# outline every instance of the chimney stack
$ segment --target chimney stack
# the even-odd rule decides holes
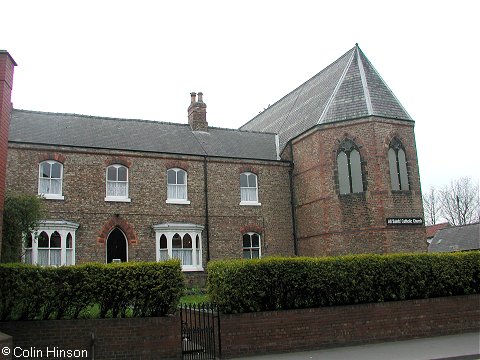
[[[208,132],[208,124],[206,118],[206,105],[203,101],[203,93],[201,92],[198,93],[198,101],[197,98],[197,94],[194,92],[190,93],[191,98],[191,102],[188,108],[188,122],[193,132],[194,131],[201,131]]]
[[[8,52],[4,50],[0,50],[0,254],[1,256],[2,240],[3,217],[6,173],[6,168],[8,144],[8,140],[9,126],[12,107],[11,96],[13,84],[13,80],[14,66],[17,65]]]

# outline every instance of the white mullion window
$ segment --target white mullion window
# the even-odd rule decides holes
[[[240,205],[262,205],[258,201],[258,182],[257,175],[253,173],[249,172],[245,172],[240,175],[240,190],[241,200]]]
[[[52,266],[75,265],[75,233],[79,225],[74,223],[63,221],[40,221],[39,228],[35,230],[27,236],[24,248],[25,252],[23,257],[23,261],[28,264],[44,266]]]
[[[128,168],[122,165],[115,164],[107,167],[106,172],[106,194],[105,201],[111,201],[130,202],[128,195]]]
[[[261,258],[261,248],[260,235],[256,233],[250,232],[243,235],[243,258],[246,259],[250,259]]]
[[[167,169],[167,203],[182,204],[190,204],[190,201],[188,201],[187,192],[187,173],[185,170],[177,168]]]
[[[162,224],[153,226],[156,233],[156,261],[163,261],[172,258],[179,259],[181,263],[183,271],[203,271],[202,262],[202,247],[201,234],[203,226],[191,224]]]
[[[62,193],[63,165],[61,163],[51,160],[47,160],[49,161],[44,161],[39,164],[39,173],[38,194],[41,195],[47,199],[61,200],[65,199]]]

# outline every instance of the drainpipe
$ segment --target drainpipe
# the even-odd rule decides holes
[[[294,159],[293,146],[291,140],[289,144],[291,155],[291,165],[289,170],[290,188],[291,202],[292,224],[293,229],[294,247],[294,255],[298,256],[298,247],[297,230],[296,226],[297,222],[296,218],[295,199],[294,179],[293,175],[294,169]]]
[[[209,215],[208,194],[208,175],[207,162],[207,158],[208,157],[204,156],[204,186],[205,208],[205,220],[206,240],[207,260],[207,264],[210,260],[210,245],[209,240],[210,236],[209,227]]]

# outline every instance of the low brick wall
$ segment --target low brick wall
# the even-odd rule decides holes
[[[113,319],[69,320],[32,321],[0,322],[0,331],[13,336],[13,345],[17,354],[22,354],[24,358],[46,359],[57,358],[67,358],[92,359],[92,332],[95,336],[94,349],[95,360],[106,359],[140,359],[144,360],[171,359],[181,359],[181,349],[180,322],[177,316],[169,317]],[[51,351],[78,350],[78,352],[69,357],[68,353],[62,354]]]
[[[317,349],[329,347],[442,335],[472,331],[480,329],[480,295],[470,295],[417,300],[330,307],[227,315],[221,315],[222,354],[225,358],[270,353]]]
[[[325,348],[329,347],[442,335],[480,330],[480,295],[470,295],[416,300],[293,310],[221,315],[221,328],[222,356],[227,358],[260,354]],[[154,318],[30,321],[0,322],[0,331],[13,337],[13,347],[17,347],[17,353],[23,349],[25,357],[40,359],[63,358],[50,351],[65,350],[85,350],[87,353],[77,353],[76,358],[92,359],[91,334],[95,334],[95,359],[181,359],[180,319],[178,315]]]

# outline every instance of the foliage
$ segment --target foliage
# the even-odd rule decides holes
[[[2,258],[2,262],[19,262],[21,259],[22,244],[23,236],[29,233],[37,227],[38,222],[42,216],[43,212],[43,204],[40,197],[31,195],[20,195],[6,194],[4,206],[3,223],[2,248],[1,250]]]
[[[83,313],[99,306],[99,317],[113,317],[124,316],[128,313],[138,317],[161,316],[174,311],[184,290],[184,278],[178,259],[157,263],[90,264],[65,267],[43,267],[20,264],[0,264],[0,320],[17,320],[77,318]]]
[[[209,262],[207,283],[210,299],[225,312],[247,312],[314,307],[400,300],[479,293],[480,289],[480,251],[466,253],[366,255],[356,255],[337,257],[311,258],[269,258],[257,260],[231,260]]]
[[[480,208],[479,187],[478,182],[476,185],[468,176],[451,181],[449,185],[442,187],[439,191],[432,186],[428,193],[423,196],[423,203],[426,221],[427,225],[434,225],[442,217],[454,226],[459,226],[477,222],[480,220]]]

